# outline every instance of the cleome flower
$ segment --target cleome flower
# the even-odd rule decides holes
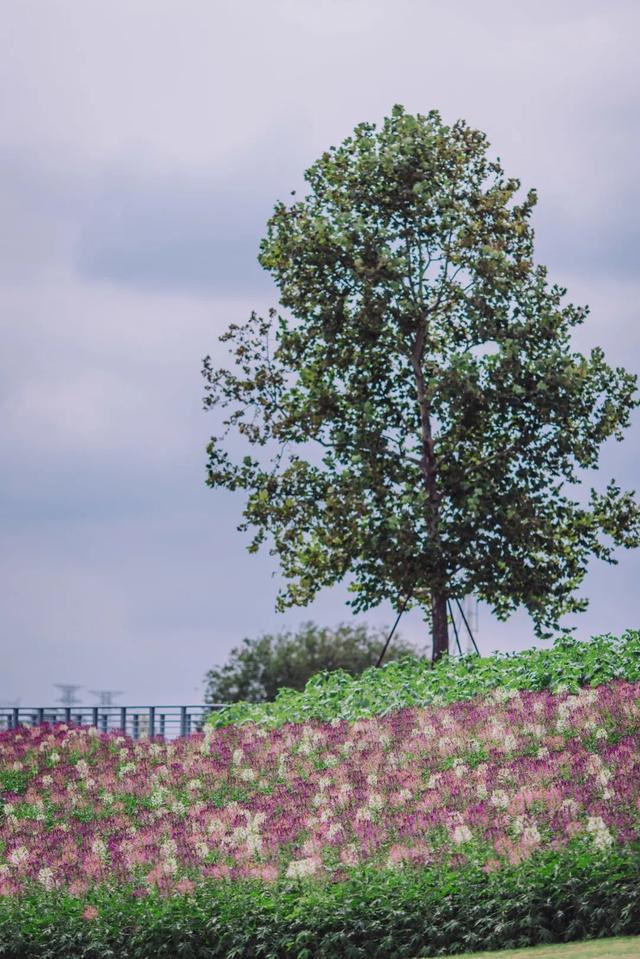
[[[525,693],[491,696],[462,703],[405,709],[357,722],[317,722],[267,729],[248,726],[211,729],[173,742],[132,740],[120,734],[91,733],[78,727],[46,726],[0,733],[0,766],[6,786],[0,796],[0,882],[14,894],[37,885],[81,896],[98,884],[124,883],[148,893],[153,886],[168,895],[195,888],[199,881],[234,877],[265,881],[337,875],[364,863],[379,868],[421,867],[430,862],[456,869],[470,856],[489,872],[536,855],[539,849],[582,840],[597,850],[640,840],[640,684],[619,681],[579,694]]]

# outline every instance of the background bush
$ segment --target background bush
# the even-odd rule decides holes
[[[221,667],[212,669],[206,675],[205,701],[210,703],[261,702],[273,700],[282,687],[301,691],[312,676],[322,671],[341,670],[354,677],[376,663],[387,638],[388,630],[376,630],[363,625],[354,626],[342,624],[334,628],[321,627],[306,621],[296,632],[286,631],[275,634],[264,634],[256,639],[245,638],[240,646],[232,649],[227,663]],[[395,636],[386,655],[388,661],[409,656],[416,658],[419,654],[414,646]]]

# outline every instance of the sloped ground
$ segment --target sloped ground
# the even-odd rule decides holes
[[[34,882],[47,890],[64,888],[79,896],[99,883],[135,883],[141,896],[153,886],[166,893],[187,892],[201,879],[345,878],[350,870],[365,865],[394,868],[407,864],[456,868],[480,862],[487,873],[528,859],[542,848],[559,849],[576,842],[593,852],[637,841],[640,833],[640,684],[620,681],[572,694],[509,692],[439,708],[403,710],[367,720],[285,726],[267,731],[255,726],[214,730],[173,743],[137,741],[93,730],[46,726],[0,735],[2,814],[0,821],[0,892],[16,895]]]

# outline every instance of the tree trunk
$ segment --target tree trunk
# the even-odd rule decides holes
[[[449,653],[448,619],[447,612],[447,598],[445,593],[441,591],[434,591],[432,594],[432,661],[435,662],[444,654]]]

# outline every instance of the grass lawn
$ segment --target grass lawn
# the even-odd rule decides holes
[[[455,959],[611,959],[640,959],[640,937],[621,937],[615,938],[594,940],[582,942],[558,945],[546,945],[523,949],[476,953],[468,953]]]

